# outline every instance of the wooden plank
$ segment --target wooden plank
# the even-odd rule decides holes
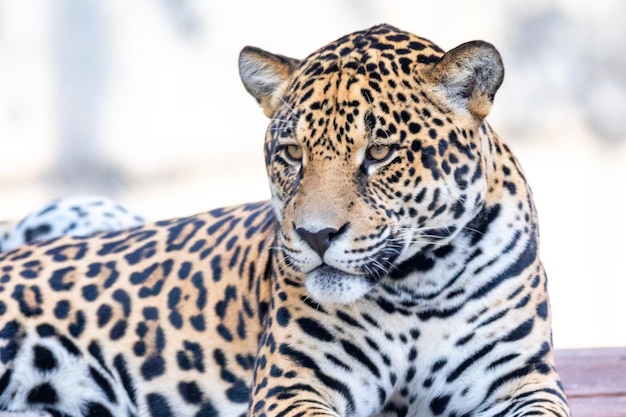
[[[626,417],[626,396],[621,396],[619,397],[576,397],[568,399],[571,410],[572,417]]]
[[[626,348],[601,348],[599,349],[579,349],[557,350],[555,354],[555,362],[568,398],[604,396],[626,396]]]
[[[626,348],[600,348],[598,349],[572,349],[555,351],[555,362],[569,402],[572,416],[577,417],[626,417]]]

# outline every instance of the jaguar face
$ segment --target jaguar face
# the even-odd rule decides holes
[[[480,138],[480,126],[502,77],[501,62],[493,46],[483,43],[465,44],[446,54],[428,41],[387,26],[380,26],[342,38],[300,61],[248,47],[241,52],[240,69],[245,86],[258,100],[271,120],[266,135],[265,154],[273,204],[280,226],[276,243],[284,255],[287,266],[303,276],[309,293],[320,303],[348,303],[365,295],[401,263],[421,251],[446,245],[480,211],[487,187],[486,170]]]

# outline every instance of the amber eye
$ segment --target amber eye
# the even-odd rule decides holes
[[[285,149],[286,151],[287,156],[291,159],[295,161],[299,161],[302,159],[303,155],[303,151],[301,146],[293,144],[289,145],[287,145]]]
[[[391,152],[390,146],[384,145],[378,144],[380,145],[376,145],[370,146],[367,150],[367,155],[370,160],[378,162],[385,160],[389,156]]]

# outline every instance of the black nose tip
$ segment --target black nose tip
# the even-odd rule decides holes
[[[325,228],[315,232],[311,232],[304,228],[297,228],[296,233],[321,257],[322,257],[334,239],[345,232],[349,224],[348,222],[338,229],[332,228]]]

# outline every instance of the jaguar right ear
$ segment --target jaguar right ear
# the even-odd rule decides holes
[[[239,69],[240,77],[246,89],[257,101],[262,107],[264,112],[267,117],[272,117],[277,108],[284,93],[291,75],[299,64],[299,60],[287,57],[281,55],[273,54],[256,47],[246,46],[242,50],[239,56]]]

